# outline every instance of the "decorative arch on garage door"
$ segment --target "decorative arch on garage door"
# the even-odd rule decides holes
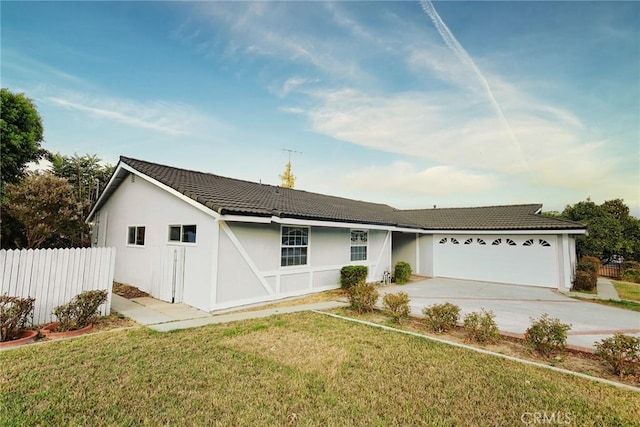
[[[434,248],[434,276],[473,280],[557,288],[559,272],[556,236],[525,235],[517,236],[491,235],[440,235],[433,239],[437,242]]]

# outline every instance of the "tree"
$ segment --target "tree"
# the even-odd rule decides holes
[[[78,202],[73,192],[73,188],[65,179],[57,177],[50,173],[29,173],[20,184],[7,184],[5,190],[6,201],[4,209],[23,226],[27,248],[39,248],[46,242],[52,242],[49,246],[56,246],[63,245],[73,242],[75,233],[78,228],[78,224],[84,225],[78,214]]]
[[[291,164],[289,161],[286,165],[284,173],[280,175],[281,181],[282,179],[281,187],[286,188],[294,188],[295,182],[295,176],[292,174],[291,169]]]
[[[1,148],[0,165],[1,175],[0,188],[4,188],[5,183],[18,183],[24,175],[26,164],[41,159],[45,152],[40,146],[43,139],[43,128],[41,119],[33,102],[22,94],[15,94],[2,87],[0,95],[0,124]]]
[[[66,156],[59,153],[48,155],[48,158],[52,164],[52,173],[57,176],[65,179],[74,187],[74,191],[78,200],[86,201],[88,206],[95,201],[99,192],[106,184],[110,178],[115,168],[111,164],[101,165],[101,159],[96,155],[86,154],[82,156],[75,154],[72,156]]]
[[[87,217],[93,204],[96,200],[100,190],[106,185],[114,170],[114,165],[101,165],[101,159],[95,155],[86,154],[82,156],[75,154],[72,156],[66,156],[58,153],[47,156],[52,163],[52,174],[65,179],[72,185],[75,197],[78,202],[78,216],[83,222]],[[90,240],[89,230],[85,224],[78,222],[76,231],[72,234],[74,236],[74,245],[79,246],[90,246]]]
[[[588,236],[579,236],[576,240],[577,253],[581,256],[586,255],[595,256],[606,262],[610,261],[614,255],[621,255],[627,259],[633,259],[640,260],[640,221],[629,214],[629,209],[622,199],[617,199],[606,201],[601,205],[597,205],[589,199],[585,201],[567,206],[560,216],[564,218],[586,224],[588,228]]]

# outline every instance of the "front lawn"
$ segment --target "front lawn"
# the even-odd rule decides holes
[[[640,393],[422,339],[311,313],[298,313],[161,334],[143,328],[94,335],[0,352],[0,425],[367,425],[521,425],[535,416],[568,420],[570,425],[633,425],[640,417]]]
[[[640,302],[640,284],[629,282],[617,281],[613,281],[614,286],[620,298],[622,299]]]

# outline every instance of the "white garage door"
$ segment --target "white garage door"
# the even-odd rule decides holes
[[[558,265],[557,240],[555,236],[533,235],[511,236],[507,237],[499,235],[446,235],[434,235],[434,276],[494,282],[557,288],[559,280]]]

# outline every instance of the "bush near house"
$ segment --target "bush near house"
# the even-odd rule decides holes
[[[613,373],[621,377],[626,374],[633,375],[637,372],[640,365],[640,338],[619,333],[617,333],[612,337],[607,338],[595,343],[596,352],[594,353],[601,358],[611,369]]]
[[[410,313],[409,298],[408,294],[404,292],[400,292],[396,294],[386,294],[383,298],[383,306],[385,313],[391,317],[393,322],[398,324],[408,317]]]
[[[361,265],[355,265],[351,266],[347,266],[343,267],[340,271],[340,282],[342,288],[348,289],[360,283],[365,283],[368,275],[368,267]]]
[[[577,291],[592,291],[596,288],[597,282],[597,276],[590,272],[586,271],[578,270],[575,277],[573,289]]]
[[[493,343],[497,341],[500,336],[499,330],[494,319],[495,317],[494,313],[490,310],[486,312],[483,308],[480,312],[471,312],[464,317],[463,324],[464,328],[467,332],[467,337],[469,340],[481,343]]]
[[[55,330],[61,332],[75,330],[83,328],[95,322],[97,318],[98,310],[99,306],[107,301],[107,290],[94,290],[92,291],[85,291],[78,295],[71,301],[55,308],[53,313],[56,317],[59,323]]]
[[[407,283],[412,273],[412,270],[410,264],[406,262],[401,261],[396,264],[394,270],[394,282],[401,285]]]
[[[348,297],[350,302],[351,308],[360,313],[369,312],[373,310],[378,299],[379,295],[373,284],[369,284],[362,282],[353,286],[348,289]]]
[[[591,292],[596,290],[598,273],[600,266],[600,261],[598,258],[590,256],[583,256],[577,264],[573,289],[579,291],[586,291]]]
[[[563,350],[565,346],[567,338],[567,332],[571,329],[571,325],[562,323],[556,318],[549,318],[546,312],[538,320],[531,318],[531,324],[525,333],[525,341],[534,349],[543,355],[547,356],[557,351]]]
[[[24,329],[30,322],[32,318],[34,309],[35,298],[25,297],[26,298],[10,296],[6,295],[0,295],[0,342],[9,341],[15,339],[18,335],[19,331]]]
[[[460,307],[450,303],[445,303],[441,304],[434,304],[423,309],[423,314],[425,317],[425,323],[429,329],[436,333],[442,333],[447,331],[456,327],[459,319]]]

